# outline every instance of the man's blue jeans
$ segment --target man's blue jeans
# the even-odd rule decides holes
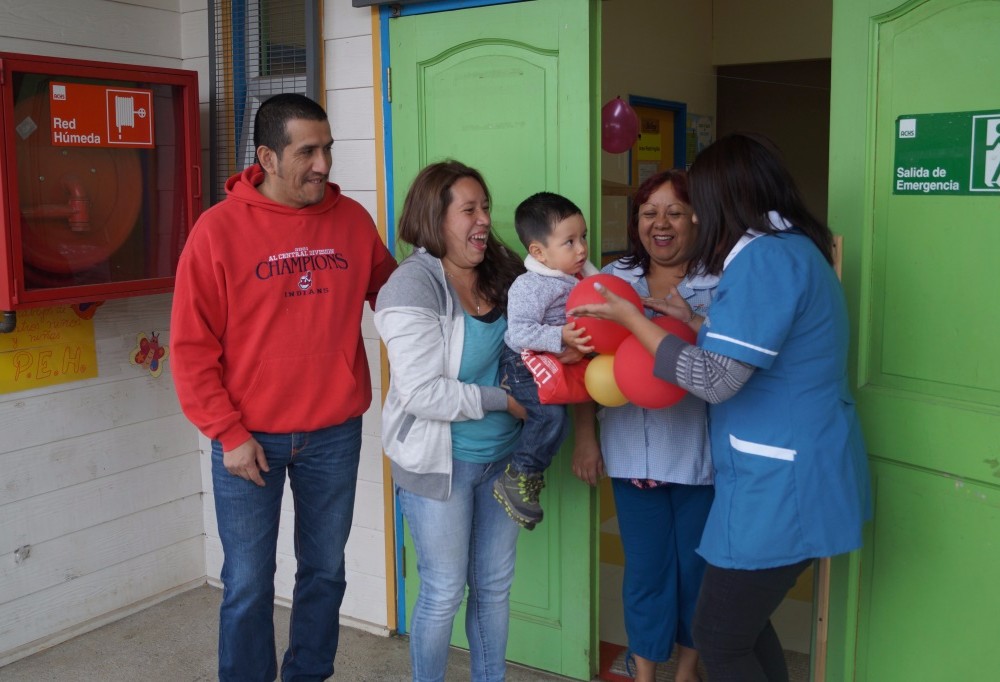
[[[449,500],[439,501],[398,488],[397,495],[416,547],[420,590],[409,625],[411,658],[414,682],[444,682],[453,621],[465,593],[466,583],[469,588],[465,626],[470,648],[472,682],[502,682],[505,678],[505,662],[509,620],[509,596],[514,574],[516,544],[520,528],[493,498],[492,483],[508,464],[506,459],[487,464],[454,460],[451,493]]]
[[[526,411],[527,415],[511,459],[512,469],[519,473],[528,474],[543,473],[550,465],[559,448],[569,433],[569,420],[566,405],[544,404],[539,402],[538,389],[531,372],[526,368],[519,354],[504,345],[500,360],[500,383]]]
[[[281,502],[286,473],[290,481],[295,511],[294,545],[297,563],[288,646],[281,671],[284,682],[319,682],[331,676],[339,637],[339,611],[346,587],[344,552],[352,522],[361,440],[361,417],[340,425],[311,432],[286,434],[252,433],[264,450],[271,471],[261,472],[266,484],[263,488],[227,472],[223,465],[221,443],[212,443],[212,470],[217,522],[225,557],[221,574],[224,589],[220,615],[219,640],[219,679],[228,682],[273,681],[277,674],[273,623],[274,579]]]

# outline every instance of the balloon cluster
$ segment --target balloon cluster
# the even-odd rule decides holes
[[[610,408],[630,402],[646,409],[661,409],[673,405],[682,399],[686,393],[684,389],[655,377],[653,373],[654,358],[642,345],[637,338],[616,322],[594,318],[576,318],[567,314],[567,321],[586,329],[597,356],[591,359],[585,374],[585,384],[588,392],[595,401]],[[625,280],[608,274],[599,274],[582,279],[571,291],[567,301],[567,311],[589,303],[603,303],[604,299],[594,287],[596,282],[641,309],[641,298]],[[688,326],[672,317],[657,317],[652,321],[673,335],[677,335],[689,343],[695,343],[696,335]]]

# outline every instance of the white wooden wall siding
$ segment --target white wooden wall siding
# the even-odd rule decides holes
[[[373,89],[373,67],[371,10],[367,8],[354,8],[349,0],[327,0],[324,18],[324,36],[326,103],[334,139],[332,177],[347,194],[364,205],[372,216],[376,216],[376,163],[374,105],[376,94]],[[373,327],[369,327],[370,335],[365,338],[379,339]]]
[[[200,128],[202,140],[202,195],[207,203],[212,179],[210,175],[209,122],[210,89],[209,64],[209,33],[207,0],[180,0],[181,14],[180,28],[181,34],[181,55],[182,59],[180,68],[192,70],[198,72],[200,115]]]
[[[89,380],[0,396],[0,470],[3,482],[0,486],[0,664],[33,652],[204,581],[203,525],[196,435],[180,413],[171,379],[169,359],[159,379],[127,361],[138,331],[161,331],[161,341],[169,345],[169,295],[106,302],[94,317],[99,376]],[[30,554],[18,564],[13,552],[30,544]]]
[[[372,17],[370,8],[354,8],[350,0],[326,0],[323,30],[324,41],[326,102],[334,138],[332,177],[348,195],[363,204],[377,222],[377,200],[374,101],[379,94],[373,91]],[[366,306],[362,329],[372,380],[374,402],[364,416],[362,449],[353,529],[347,548],[348,585],[342,615],[373,631],[384,633],[387,620],[386,564],[382,465],[380,341],[372,319],[373,312]]]
[[[0,3],[0,44],[3,50],[60,57],[132,63],[175,68],[179,68],[181,55],[180,26],[181,17],[178,0],[136,0],[119,2],[108,0],[19,0]]]
[[[163,295],[105,302],[94,317],[99,375],[94,379],[0,396],[0,665],[120,617],[205,580],[204,527],[197,433],[181,414],[173,388],[169,358],[159,379],[127,362],[138,332],[160,331],[160,341],[168,345],[171,296]],[[0,51],[176,68],[194,68],[200,72],[202,112],[207,112],[207,17],[205,0],[132,0],[32,0],[0,3]],[[30,554],[18,564],[13,553],[22,545],[31,545]]]

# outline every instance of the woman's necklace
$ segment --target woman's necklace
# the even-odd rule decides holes
[[[455,277],[452,273],[445,269],[445,273],[448,279],[452,280],[453,286],[457,283],[461,283],[465,291],[466,298],[471,298],[474,306],[476,316],[481,315],[481,301],[477,290],[470,280],[473,278],[466,278],[470,281],[463,281]],[[460,297],[463,292],[460,291]]]

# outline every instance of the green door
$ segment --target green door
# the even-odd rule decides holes
[[[830,223],[845,236],[844,278],[856,333],[856,389],[873,471],[875,514],[860,554],[835,563],[827,679],[881,682],[921,680],[996,680],[995,639],[1000,601],[1000,534],[1000,363],[996,351],[1000,328],[997,299],[997,259],[1000,254],[1000,186],[983,180],[998,168],[1000,124],[1000,0],[834,0],[832,79]]]
[[[566,195],[586,211],[592,244],[599,244],[599,159],[596,89],[599,3],[588,0],[539,0],[402,16],[389,20],[389,55],[391,70],[391,109],[392,199],[398,213],[410,182],[426,163],[453,157],[482,171],[493,196],[493,225],[502,240],[524,253],[513,229],[513,210],[522,199],[544,189]],[[595,587],[596,563],[596,500],[590,489],[571,476],[569,447],[564,447],[547,474],[547,486],[542,496],[546,519],[534,531],[521,533],[511,605],[512,614],[508,658],[519,663],[581,679],[590,679],[597,664]],[[407,623],[419,587],[414,549],[406,532],[404,570]],[[465,648],[464,609],[455,620],[453,643]]]

